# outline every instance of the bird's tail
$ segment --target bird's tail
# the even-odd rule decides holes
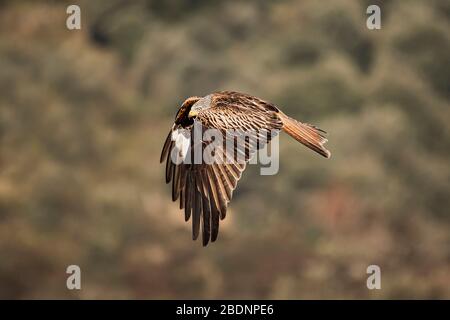
[[[312,125],[300,122],[288,116],[280,111],[279,116],[283,123],[282,129],[292,137],[304,145],[320,154],[326,158],[330,158],[331,154],[323,145],[328,141],[324,136],[326,132]]]

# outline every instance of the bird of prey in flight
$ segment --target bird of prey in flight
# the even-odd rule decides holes
[[[173,125],[164,144],[161,155],[160,162],[166,161],[165,183],[172,183],[172,201],[180,200],[180,209],[184,209],[186,222],[192,218],[192,234],[194,241],[198,238],[201,227],[203,247],[207,245],[210,240],[214,242],[217,238],[219,229],[219,221],[225,218],[228,204],[231,200],[233,192],[249,159],[256,150],[261,148],[271,139],[269,132],[274,132],[284,131],[299,142],[323,156],[329,159],[331,153],[323,146],[327,140],[324,136],[325,132],[312,125],[300,122],[288,116],[273,104],[250,95],[229,91],[223,91],[210,94],[204,97],[191,97],[185,100],[178,111]],[[192,133],[196,123],[200,123],[203,129],[214,129],[222,135],[225,141],[230,140],[226,136],[228,131],[238,132],[248,135],[257,142],[252,144],[248,139],[234,139],[232,150],[237,154],[245,154],[243,162],[227,154],[228,150],[224,145],[217,146],[212,157],[229,160],[225,161],[202,162],[198,163],[191,161],[174,161],[171,155],[175,152],[185,157],[193,151],[195,142]],[[206,142],[200,138],[199,143],[205,147]],[[263,135],[267,139],[260,139]]]

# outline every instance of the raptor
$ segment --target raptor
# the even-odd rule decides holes
[[[178,111],[173,125],[165,141],[160,158],[161,163],[166,161],[166,170],[165,175],[166,183],[172,183],[172,201],[179,201],[180,209],[184,209],[185,221],[192,220],[192,236],[195,241],[198,237],[201,229],[203,246],[217,239],[219,230],[219,221],[225,218],[228,205],[232,198],[232,194],[244,170],[249,159],[255,151],[263,147],[271,138],[270,132],[276,132],[283,131],[304,145],[326,158],[330,158],[330,152],[323,146],[327,140],[324,136],[326,132],[312,125],[298,121],[286,115],[277,107],[271,103],[247,94],[230,91],[221,91],[202,97],[191,97],[185,100]],[[223,135],[225,142],[228,138],[227,131],[240,132],[251,136],[256,143],[252,144],[248,140],[236,139],[233,146],[236,154],[244,154],[244,161],[239,161],[236,157],[232,157],[230,161],[218,161],[197,163],[191,162],[176,162],[171,155],[177,153],[189,154],[193,151],[195,143],[206,144],[202,140],[194,141],[191,134],[196,123],[201,125],[204,130],[215,129]],[[215,151],[215,157],[230,160],[227,150],[224,146]]]

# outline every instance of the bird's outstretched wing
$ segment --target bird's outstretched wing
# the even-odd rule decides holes
[[[203,150],[209,146],[212,141],[204,141],[192,137],[193,125],[182,129],[191,131],[188,150],[183,150],[183,144],[177,142],[177,136],[181,130],[176,121],[164,144],[160,161],[166,160],[166,183],[172,182],[172,201],[180,200],[180,209],[184,208],[186,221],[192,219],[193,240],[197,239],[201,226],[203,243],[204,247],[210,241],[216,241],[218,234],[220,220],[225,218],[228,204],[249,159],[271,139],[273,131],[279,131],[282,127],[282,122],[277,114],[278,110],[273,105],[254,97],[231,92],[221,92],[213,95],[210,107],[198,113],[196,120],[202,124],[203,130],[214,129],[216,134],[220,134],[224,143],[215,146],[215,151],[209,160],[198,164],[184,163],[176,164],[172,159],[172,153],[186,152],[192,156],[196,143],[201,143]],[[177,116],[179,123],[188,121]]]

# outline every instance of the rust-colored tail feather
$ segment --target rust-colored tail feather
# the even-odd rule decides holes
[[[322,130],[312,125],[300,122],[288,116],[281,112],[279,112],[280,117],[283,123],[283,130],[287,133],[292,137],[304,145],[320,154],[326,158],[330,158],[331,154],[323,145],[328,141],[324,136],[325,131]]]

